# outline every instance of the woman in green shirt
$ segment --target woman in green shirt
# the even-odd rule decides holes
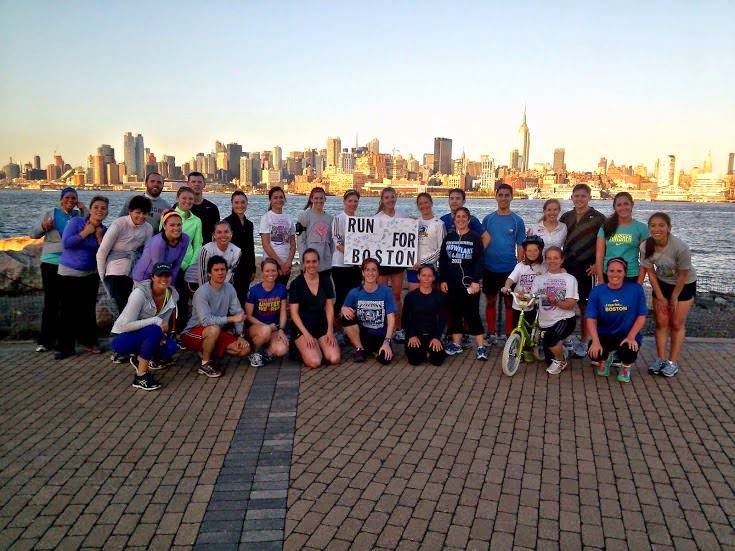
[[[598,232],[596,246],[596,265],[597,285],[607,283],[602,269],[610,259],[618,257],[624,259],[628,264],[625,280],[631,282],[637,282],[640,268],[639,261],[639,249],[642,242],[649,237],[648,227],[643,223],[633,218],[632,214],[634,202],[632,196],[627,192],[620,192],[615,195],[613,202],[614,211],[612,215],[607,218]]]

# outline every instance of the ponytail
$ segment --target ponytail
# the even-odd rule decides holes
[[[655,250],[655,242],[653,237],[648,237],[645,241],[644,254],[644,258],[648,259],[654,254]],[[665,222],[668,227],[670,233],[671,227],[671,220],[669,215],[663,212],[656,212],[649,217],[648,222],[649,227],[652,220],[656,218],[659,218]]]
[[[317,186],[317,187],[312,188],[309,195],[305,206],[303,210],[307,210],[312,207],[313,202],[312,201],[314,194],[320,192],[326,195],[326,193],[323,187],[321,187]]]

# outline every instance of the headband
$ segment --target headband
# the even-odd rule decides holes
[[[177,212],[173,210],[171,210],[163,215],[162,218],[162,225],[165,224],[166,220],[172,216],[176,216],[180,218],[181,218],[181,215]]]

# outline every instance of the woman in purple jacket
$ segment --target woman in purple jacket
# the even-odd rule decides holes
[[[153,268],[160,261],[171,265],[173,282],[175,281],[180,269],[181,263],[187,251],[190,239],[183,231],[182,219],[180,214],[173,210],[169,210],[162,215],[162,232],[155,235],[145,243],[143,252],[133,268],[132,277],[135,283],[151,279]]]
[[[58,360],[74,355],[76,339],[84,346],[87,352],[99,354],[101,350],[97,347],[96,302],[100,279],[97,271],[96,254],[107,227],[102,224],[108,213],[109,200],[102,196],[94,196],[90,203],[88,216],[72,218],[65,227],[62,238],[63,249],[59,262],[58,274],[60,279],[61,297],[61,315],[59,345],[54,357]]]

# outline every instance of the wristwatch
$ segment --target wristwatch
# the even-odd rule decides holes
[[[392,338],[391,337],[387,337],[384,339],[384,343],[385,342],[390,344],[392,340]]]

